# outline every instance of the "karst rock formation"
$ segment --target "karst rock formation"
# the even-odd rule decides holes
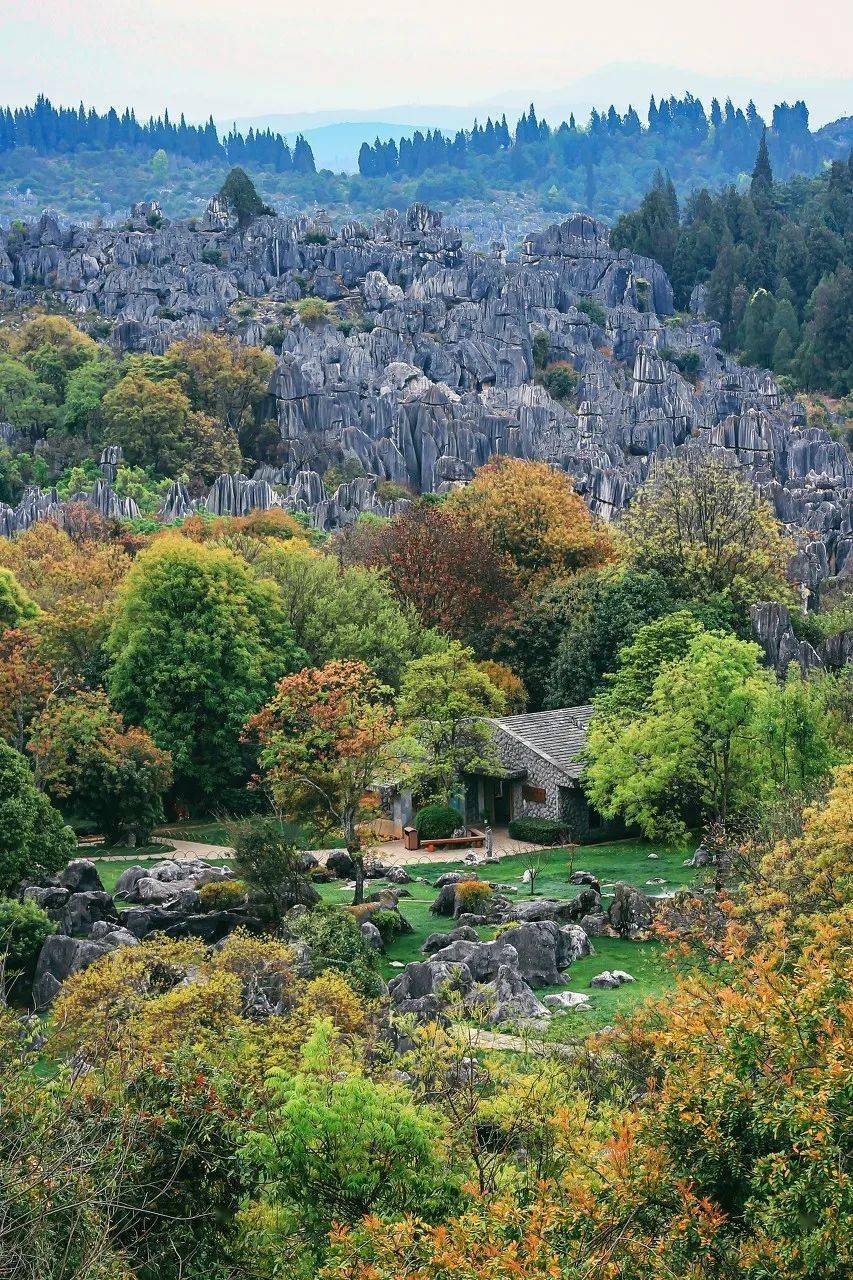
[[[325,218],[259,216],[243,229],[218,197],[199,220],[166,222],[155,205],[137,205],[122,227],[62,227],[50,214],[11,235],[0,230],[0,286],[22,306],[50,294],[76,315],[96,311],[113,322],[109,341],[117,351],[163,352],[175,339],[213,328],[263,346],[267,322],[306,295],[344,303],[357,324],[301,323],[296,314],[280,329],[268,409],[281,432],[283,466],[263,466],[252,476],[223,474],[202,499],[173,484],[161,518],[178,519],[199,506],[220,515],[279,505],[305,513],[321,529],[339,528],[365,511],[391,515],[402,500],[383,501],[381,480],[393,481],[415,492],[443,492],[496,454],[545,461],[569,473],[595,513],[609,520],[625,506],[657,460],[689,445],[723,452],[746,470],[799,540],[791,578],[818,593],[823,582],[853,572],[853,466],[841,443],[806,423],[803,410],[766,371],[742,367],[720,349],[719,328],[702,314],[699,290],[693,315],[674,317],[670,281],[656,261],[610,248],[607,226],[583,213],[526,239],[516,261],[466,248],[459,233],[443,226],[441,214],[417,203],[403,215],[388,210],[368,228],[354,221],[334,229]],[[555,400],[534,379],[533,339],[539,331],[548,334],[548,362],[570,361],[581,377],[571,405]],[[56,492],[29,490],[17,508],[0,508],[0,531],[9,534],[58,509]],[[105,516],[133,516],[133,502],[118,499],[111,487],[118,455],[108,447],[102,458],[103,479],[85,497]],[[320,478],[331,463],[355,462],[364,474],[329,493]],[[699,357],[696,378],[684,378],[674,361],[690,351]]]

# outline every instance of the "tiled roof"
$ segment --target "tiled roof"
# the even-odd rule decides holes
[[[594,709],[588,705],[519,715],[495,718],[492,723],[533,752],[563,771],[569,778],[578,778],[583,768],[577,757],[585,745],[588,725]]]

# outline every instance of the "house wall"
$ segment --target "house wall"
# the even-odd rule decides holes
[[[512,812],[514,817],[530,816],[560,819],[560,788],[568,781],[563,771],[551,765],[540,756],[526,748],[524,744],[498,730],[494,739],[495,747],[504,767],[512,771],[524,770],[527,774],[525,782],[512,782]],[[540,803],[522,799],[522,790],[524,785],[540,787],[546,791],[546,800]]]

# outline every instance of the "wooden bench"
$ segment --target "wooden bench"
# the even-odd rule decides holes
[[[429,839],[419,846],[432,853],[439,849],[456,848],[480,848],[484,846],[485,840],[485,833],[473,827],[467,835],[459,837],[435,838]]]

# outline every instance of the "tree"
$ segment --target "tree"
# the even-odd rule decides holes
[[[229,172],[218,193],[220,199],[226,202],[234,211],[241,229],[245,229],[254,218],[266,214],[274,214],[273,210],[262,201],[252,181],[241,167],[234,167]]]
[[[240,750],[239,736],[243,724],[271,692],[276,678],[306,660],[293,641],[273,584],[255,575],[237,556],[223,548],[210,547],[165,533],[136,559],[120,595],[107,647],[112,658],[108,681],[111,699],[130,722],[144,726],[161,749],[171,752],[176,786],[181,796],[225,804],[246,777],[248,763]]]
[[[38,634],[31,628],[6,630],[0,637],[0,738],[19,751],[24,751],[31,722],[44,708],[52,694],[57,690],[58,684],[51,667],[43,658]]]
[[[39,637],[39,657],[54,668],[59,680],[75,679],[96,680],[102,673],[102,649],[112,618],[117,590],[131,564],[130,556],[118,544],[87,537],[76,539],[49,521],[37,521],[16,538],[0,540],[0,559],[42,611],[34,626]]]
[[[17,580],[12,572],[6,569],[0,568],[0,630],[17,629],[24,623],[32,620],[38,616],[39,609]]]
[[[296,643],[306,651],[312,664],[319,667],[331,660],[357,660],[367,664],[380,682],[398,689],[406,663],[437,644],[436,638],[426,631],[411,606],[398,602],[385,577],[374,569],[357,566],[342,567],[334,557],[315,550],[299,538],[253,547],[255,568],[277,584],[283,609],[292,629]]]
[[[235,869],[242,880],[258,892],[272,911],[274,918],[280,924],[286,912],[296,904],[311,906],[321,901],[319,895],[310,883],[300,852],[287,836],[280,820],[275,817],[250,819],[233,825],[229,834],[234,850]]]
[[[164,186],[168,178],[169,166],[168,154],[160,147],[153,155],[151,161],[151,167],[152,177],[155,183],[159,187]]]
[[[4,1001],[10,997],[19,1000],[28,998],[38,956],[45,939],[55,931],[55,927],[45,911],[28,899],[20,901],[0,899],[0,994]]]
[[[324,830],[339,829],[357,868],[355,902],[362,902],[364,869],[360,825],[373,810],[366,794],[390,767],[394,719],[386,701],[391,691],[382,686],[363,662],[335,660],[318,669],[306,669],[279,681],[272,700],[247,723],[247,734],[260,743],[259,760],[271,796],[278,809],[289,814],[306,814]]]
[[[584,568],[602,565],[613,558],[612,540],[608,528],[594,517],[581,497],[574,492],[569,477],[545,463],[523,461],[499,456],[478,470],[469,485],[453,492],[447,499],[448,510],[488,536],[494,545],[514,566],[520,583],[525,587],[544,584],[549,580]]]
[[[72,810],[92,817],[109,843],[126,842],[148,843],[154,826],[164,820],[162,798],[172,783],[171,757],[157,748],[145,729],[127,728],[102,691],[81,693],[49,702],[32,727],[30,749],[38,782],[57,802],[65,802]]]
[[[726,598],[743,617],[749,605],[762,600],[785,600],[791,596],[785,573],[794,545],[767,502],[759,494],[749,479],[741,476],[726,462],[688,447],[677,458],[658,463],[620,523],[627,539],[629,560],[639,572],[658,572],[678,599],[712,603]]]
[[[505,695],[475,661],[472,651],[453,640],[443,651],[412,661],[406,670],[397,705],[397,713],[406,730],[406,744],[401,748],[408,761],[407,772],[417,795],[424,801],[448,804],[454,787],[462,774],[494,763],[491,730],[486,721],[488,717],[502,714],[506,707]]]
[[[785,733],[781,726],[796,717],[778,705],[780,694],[771,674],[759,666],[759,647],[729,635],[699,631],[690,639],[683,657],[666,662],[667,651],[676,654],[696,622],[686,614],[676,614],[644,628],[626,654],[624,673],[618,671],[613,687],[599,703],[589,731],[585,785],[591,801],[606,817],[622,814],[649,837],[675,841],[684,837],[688,822],[698,817],[725,825],[734,817],[755,814],[781,784],[793,789],[825,774],[832,760],[819,707],[813,705],[796,732]]]
[[[21,754],[5,744],[0,744],[0,895],[16,892],[23,879],[34,879],[57,872],[73,857],[76,844],[74,833],[64,824],[60,815],[45,796],[37,790],[29,765]]]
[[[247,1158],[260,1172],[265,1191],[263,1203],[274,1225],[274,1256],[293,1255],[302,1234],[307,1234],[311,1260],[317,1263],[325,1252],[329,1230],[334,1222],[355,1224],[369,1214],[416,1212],[422,1220],[448,1208],[455,1198],[456,1183],[446,1161],[446,1141],[443,1125],[434,1110],[418,1105],[401,1085],[372,1080],[357,1065],[336,1053],[330,1025],[320,1023],[303,1049],[301,1067],[296,1073],[277,1071],[269,1081],[269,1103],[257,1113],[247,1144]]]
[[[121,445],[126,463],[153,468],[158,475],[174,476],[180,472],[188,454],[185,433],[191,406],[188,398],[177,381],[172,379],[154,381],[138,370],[127,374],[103,396],[101,404],[105,442]]]
[[[270,378],[275,367],[275,358],[268,352],[213,333],[203,333],[174,343],[167,351],[167,358],[174,360],[184,373],[185,388],[194,408],[214,417],[221,425],[238,433],[247,426],[253,409],[268,394]]]
[[[768,200],[772,193],[773,187],[773,177],[767,142],[767,131],[765,127],[762,131],[759,147],[751,177],[750,188],[750,194],[753,200],[757,202]]]
[[[464,516],[448,510],[446,504],[419,502],[384,524],[359,521],[352,533],[338,537],[340,557],[384,569],[396,596],[414,606],[425,626],[434,627],[471,648],[480,656],[486,656],[509,620],[519,593],[514,568],[486,530],[473,526]]]

